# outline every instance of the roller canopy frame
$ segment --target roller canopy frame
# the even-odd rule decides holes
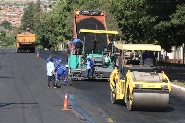
[[[117,33],[119,32],[115,31],[101,30],[96,30],[84,29],[80,29],[79,33],[89,33],[102,34],[116,34],[114,35],[119,34]]]
[[[141,50],[156,51],[161,51],[161,46],[160,45],[148,44],[125,44],[115,43],[114,46],[119,49],[122,50]]]

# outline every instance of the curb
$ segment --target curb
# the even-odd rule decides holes
[[[174,87],[182,90],[185,91],[185,88],[171,83],[171,87],[172,85]]]

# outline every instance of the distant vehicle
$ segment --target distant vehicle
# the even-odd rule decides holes
[[[19,34],[17,34],[15,38],[16,38],[17,49],[17,53],[24,52],[28,52],[35,53],[35,46],[36,34],[31,33],[29,28],[27,28],[26,31]]]

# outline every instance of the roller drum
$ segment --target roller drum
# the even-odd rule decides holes
[[[169,102],[169,90],[160,90],[140,89],[136,89],[135,91],[134,89],[133,95],[132,110],[148,110],[152,111],[150,110],[159,111],[165,111],[167,109]]]

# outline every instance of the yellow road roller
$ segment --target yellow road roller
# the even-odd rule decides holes
[[[147,44],[122,44],[117,43],[115,46],[120,52],[117,65],[113,71],[110,76],[111,99],[111,102],[114,104],[123,100],[126,105],[128,110],[137,110],[160,111],[164,111],[167,109],[169,102],[169,94],[171,90],[170,80],[168,78],[164,71],[159,71],[157,68],[157,55],[158,51],[161,51],[161,46],[159,45]],[[134,52],[134,56],[126,59],[124,55],[126,50],[139,51],[141,55],[137,56]]]

